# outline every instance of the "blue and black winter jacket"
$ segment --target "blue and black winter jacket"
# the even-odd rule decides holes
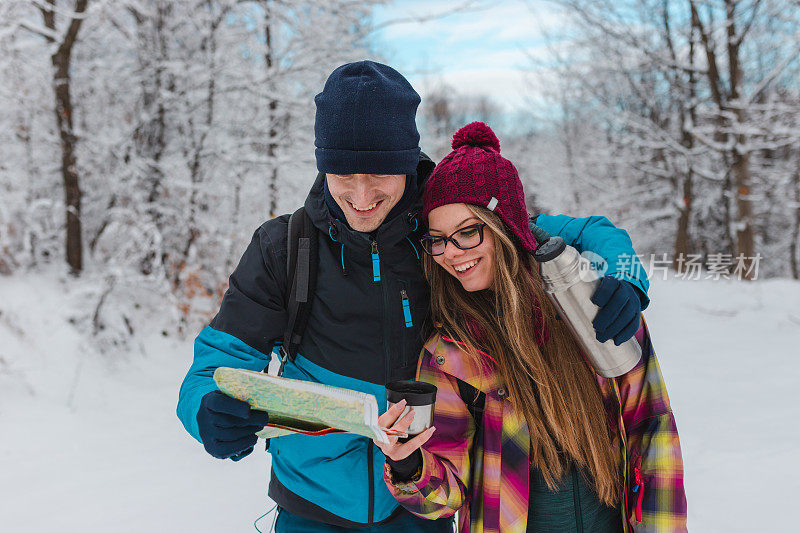
[[[428,288],[421,271],[419,239],[421,227],[419,202],[385,222],[374,234],[358,233],[333,216],[324,201],[323,174],[318,175],[304,206],[320,233],[318,277],[309,319],[296,359],[286,365],[284,377],[313,381],[374,394],[380,407],[386,405],[384,384],[394,379],[413,379],[420,350],[424,342],[422,327],[429,311]],[[286,267],[288,214],[264,223],[258,228],[230,280],[218,314],[195,340],[194,360],[181,386],[177,414],[188,432],[200,441],[196,418],[202,396],[217,388],[211,375],[220,365],[261,371],[268,366],[274,346],[283,336],[286,325]],[[356,527],[380,523],[404,512],[382,482],[383,453],[368,438],[342,433],[317,437],[291,435],[273,439],[268,448],[273,457],[269,497],[293,514],[337,525]],[[603,217],[541,216],[536,223],[581,250],[590,249],[611,261],[610,273],[637,285],[646,306],[647,279],[636,280],[626,272],[614,273],[614,258],[621,254],[634,254],[627,232],[617,229]],[[418,170],[419,188],[434,166],[424,155]]]

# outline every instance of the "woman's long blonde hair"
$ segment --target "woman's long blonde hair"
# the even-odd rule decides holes
[[[563,322],[555,319],[556,310],[544,292],[536,265],[531,255],[519,249],[498,216],[484,208],[468,205],[469,209],[488,226],[484,229],[492,232],[495,245],[495,269],[493,285],[489,290],[470,292],[464,290],[459,281],[442,268],[427,254],[424,261],[424,271],[431,288],[433,322],[441,325],[442,333],[466,343],[470,355],[479,360],[477,349],[485,350],[498,362],[499,370],[513,405],[524,415],[531,437],[531,466],[540,470],[549,488],[553,491],[566,472],[572,459],[591,479],[587,480],[607,506],[616,506],[621,485],[603,402],[594,373],[584,360],[576,342]],[[549,330],[549,339],[542,347],[536,343],[538,324],[534,316],[537,301],[545,324]]]

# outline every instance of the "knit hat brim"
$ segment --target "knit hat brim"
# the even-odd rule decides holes
[[[337,174],[415,174],[420,155],[420,147],[410,149],[393,151],[362,151],[320,148],[316,148],[315,152],[318,171],[326,173]]]

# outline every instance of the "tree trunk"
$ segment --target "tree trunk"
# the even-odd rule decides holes
[[[723,159],[726,170],[721,191],[721,195],[720,200],[723,207],[723,233],[724,243],[719,243],[719,247],[716,251],[720,253],[734,254],[736,249],[734,237],[731,232],[733,225],[733,217],[731,205],[732,173],[727,154],[723,154]]]
[[[691,217],[693,199],[692,184],[692,172],[690,168],[689,170],[683,177],[683,204],[679,212],[675,243],[674,248],[673,267],[678,273],[682,273],[685,262],[690,252],[690,241],[689,232]]]
[[[688,256],[691,252],[690,237],[691,218],[694,200],[693,187],[693,180],[694,176],[692,151],[694,147],[694,138],[688,126],[687,120],[693,128],[696,123],[696,85],[697,81],[694,69],[690,70],[688,76],[688,110],[684,101],[679,101],[682,137],[681,144],[689,152],[687,158],[687,169],[682,178],[682,205],[679,211],[673,258],[673,267],[679,274],[683,273]],[[689,65],[694,68],[696,30],[693,24],[690,29],[691,35],[689,45]],[[668,20],[668,7],[665,2],[664,11],[664,18]],[[665,23],[666,33],[669,38],[670,28],[669,24]],[[672,45],[670,39],[670,49],[675,57]]]
[[[268,184],[270,196],[269,205],[269,217],[274,218],[278,216],[277,210],[278,188],[278,166],[276,158],[277,150],[277,118],[277,111],[278,103],[274,96],[275,86],[271,79],[274,59],[272,45],[272,27],[269,0],[264,0],[265,20],[265,64],[267,76],[267,86],[271,88],[268,109],[268,117],[269,129],[267,150],[267,154],[270,165]]]
[[[749,280],[753,278],[752,266],[755,254],[753,222],[753,209],[750,197],[751,176],[750,167],[750,154],[743,149],[747,146],[748,137],[744,134],[736,134],[734,146],[731,153],[732,161],[731,170],[735,189],[736,207],[736,254],[744,257],[744,267],[743,278]],[[743,74],[740,56],[740,43],[737,39],[735,21],[737,2],[733,0],[725,0],[726,9],[727,45],[730,90],[730,98],[729,103],[740,106],[734,113],[736,121],[733,125],[736,129],[740,129],[747,119],[746,113],[738,102],[743,81]]]
[[[798,168],[793,175],[794,203],[794,220],[793,229],[790,242],[790,264],[793,279],[800,279],[800,258],[798,252],[800,245],[800,154],[798,154]]]
[[[752,215],[753,210],[750,198],[750,181],[749,154],[734,153],[734,161],[732,166],[733,182],[735,187],[736,201],[736,254],[744,257],[744,265],[743,279],[752,279],[753,273],[751,268],[755,254],[754,241],[754,235]],[[740,138],[739,142],[744,142]]]
[[[73,131],[72,117],[73,113],[70,90],[70,76],[69,72],[72,47],[75,43],[83,18],[73,18],[62,41],[51,58],[53,68],[53,85],[55,100],[55,115],[61,143],[61,170],[65,196],[66,226],[66,261],[70,268],[70,273],[76,276],[81,273],[83,254],[81,220],[81,205],[82,195],[79,178],[77,171],[75,154],[76,138]],[[54,5],[56,0],[47,0],[48,7],[40,7],[45,25],[52,32],[56,32]],[[76,0],[75,14],[85,13],[88,0]],[[53,37],[49,37],[47,41],[54,43]]]
[[[201,197],[200,185],[204,178],[204,164],[206,142],[214,124],[217,89],[216,82],[216,63],[217,39],[216,31],[224,20],[228,10],[224,8],[210,23],[208,36],[200,43],[200,52],[203,56],[208,58],[208,67],[209,77],[206,86],[206,107],[201,129],[197,139],[193,145],[193,151],[189,165],[191,190],[188,208],[188,234],[186,242],[172,277],[173,288],[177,290],[180,286],[181,280],[181,271],[185,268],[193,247],[202,233],[198,219],[198,212],[208,210],[208,205]],[[188,122],[190,132],[193,136],[195,131],[191,117]]]
[[[137,27],[139,66],[145,74],[141,80],[141,96],[144,120],[134,131],[134,144],[137,155],[146,161],[145,174],[142,179],[142,187],[147,191],[147,201],[144,212],[152,222],[159,234],[163,233],[166,224],[159,202],[162,198],[164,174],[161,164],[162,157],[166,150],[166,114],[164,90],[170,87],[166,65],[168,60],[167,23],[171,14],[172,5],[162,1],[157,4],[154,15],[141,13],[133,6],[127,6],[135,20]],[[152,248],[142,260],[139,266],[140,273],[150,276],[159,260],[163,266],[166,262],[166,254],[162,253],[160,258],[156,250]]]
[[[739,2],[735,0],[724,0],[725,13],[726,47],[729,91],[724,90],[725,82],[717,65],[717,53],[714,40],[710,33],[714,28],[704,28],[695,2],[690,0],[693,27],[699,32],[706,55],[707,63],[706,71],[713,100],[718,109],[716,121],[719,132],[715,136],[715,141],[726,141],[733,135],[733,147],[720,153],[726,164],[727,169],[723,192],[726,233],[732,240],[733,253],[744,257],[742,273],[744,279],[752,279],[755,272],[751,272],[755,253],[752,208],[750,197],[751,174],[750,169],[750,155],[746,152],[748,139],[747,134],[741,132],[741,126],[748,118],[739,100],[743,81],[743,73],[740,55],[741,40],[736,33],[736,10]],[[730,199],[735,198],[735,215],[731,215]],[[735,229],[735,235],[731,235],[731,228]]]

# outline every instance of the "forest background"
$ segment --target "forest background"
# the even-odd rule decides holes
[[[43,415],[62,438],[76,428],[108,445],[101,427],[121,427],[99,408],[141,403],[166,417],[157,427],[176,429],[168,443],[153,440],[151,451],[179,464],[194,443],[181,432],[172,412],[179,382],[191,358],[191,339],[215,314],[231,273],[256,228],[269,218],[295,210],[302,202],[316,174],[313,143],[314,97],[336,65],[366,58],[388,63],[407,76],[423,98],[418,115],[422,149],[436,161],[446,155],[453,131],[473,120],[485,121],[499,134],[503,155],[514,162],[526,186],[530,213],[603,215],[629,232],[655,283],[651,327],[661,331],[662,362],[674,402],[684,406],[678,422],[690,442],[711,426],[698,413],[748,413],[746,428],[772,423],[761,440],[742,439],[741,431],[717,431],[715,446],[742,445],[735,453],[711,457],[706,448],[689,446],[693,502],[721,486],[733,491],[741,480],[726,477],[731,461],[754,468],[741,449],[769,450],[770,481],[791,479],[795,490],[762,490],[766,498],[797,493],[800,476],[797,431],[784,424],[798,414],[789,380],[800,378],[791,357],[800,341],[800,81],[800,1],[796,0],[384,0],[0,0],[0,420],[10,431],[0,450],[7,482],[0,494],[23,524],[30,507],[8,504],[26,494],[13,486],[52,486],[69,503],[69,485],[50,484],[52,468],[92,463],[85,453],[29,465],[18,452],[30,449],[35,416]],[[739,400],[774,394],[772,414],[742,410]],[[112,484],[134,445],[107,470]],[[715,524],[719,516],[703,519],[703,506],[689,507],[698,523]],[[703,466],[728,482],[703,481]],[[202,461],[196,457],[182,471],[188,477]],[[102,487],[90,494],[83,485],[76,493],[110,497]],[[469,68],[452,71],[457,53]],[[721,497],[710,504],[721,510],[732,503]],[[754,352],[765,358],[759,365],[745,363]],[[781,476],[788,456],[795,475]],[[770,523],[780,530],[780,513],[771,513]],[[130,527],[151,524],[138,515]],[[721,531],[736,530],[735,516]],[[765,524],[754,510],[750,524]]]
[[[241,251],[260,222],[299,207],[313,179],[313,98],[332,69],[346,61],[402,55],[402,44],[387,47],[387,30],[401,35],[409,23],[424,24],[433,37],[449,17],[467,14],[473,22],[466,35],[494,16],[494,4],[478,1],[411,2],[421,13],[376,0],[288,1],[199,0],[195,1],[19,0],[0,2],[0,232],[0,276],[55,265],[73,277],[96,280],[85,315],[75,322],[104,343],[122,343],[136,331],[129,308],[148,304],[138,300],[157,295],[167,334],[193,332],[213,314]],[[552,2],[512,2],[516,7],[544,15],[529,29],[537,44],[516,47],[525,80],[511,99],[501,82],[471,91],[481,80],[447,83],[447,72],[427,50],[423,66],[403,57],[424,98],[419,114],[423,150],[437,160],[447,153],[452,132],[472,119],[486,122],[498,131],[504,154],[516,164],[526,184],[531,213],[603,214],[631,233],[644,259],[684,276],[800,278],[800,11],[797,1],[559,0]],[[425,50],[425,32],[409,31],[408,48]]]

